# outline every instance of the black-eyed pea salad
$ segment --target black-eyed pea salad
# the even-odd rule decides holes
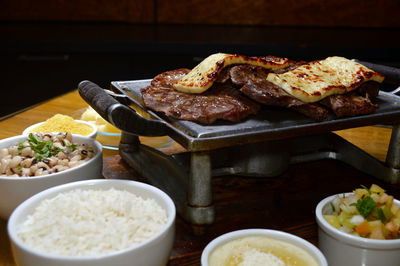
[[[93,157],[95,153],[94,149],[88,144],[84,144],[72,143],[72,133],[30,133],[25,140],[6,148],[0,149],[0,176],[19,177],[40,176],[60,172],[77,166],[87,161]]]
[[[339,230],[347,233],[366,238],[375,239],[396,239],[400,238],[400,207],[394,203],[394,197],[387,194],[385,190],[376,184],[374,184],[369,188],[363,186],[354,190],[352,194],[337,196],[324,210],[324,217],[327,222]]]

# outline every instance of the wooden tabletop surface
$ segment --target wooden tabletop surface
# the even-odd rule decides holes
[[[35,106],[15,115],[0,121],[0,139],[18,135],[27,127],[32,124],[45,120],[57,113],[65,114],[73,116],[78,112],[88,106],[86,102],[80,97],[77,91],[73,91]],[[385,161],[385,159],[391,134],[391,128],[379,126],[370,126],[338,131],[336,133],[381,161]],[[6,221],[0,219],[0,266],[6,266],[15,265],[11,252],[9,241],[6,230]],[[114,158],[118,158],[118,152],[113,150],[104,150],[103,155],[104,159],[107,163],[105,165],[115,166]],[[175,251],[171,256],[178,257],[183,255],[178,252],[189,250],[187,242],[178,241],[177,245],[180,251]],[[187,265],[199,265],[198,259],[201,252],[199,247],[196,251],[195,254]],[[354,175],[353,170],[356,174],[357,171],[344,167],[340,167],[348,174],[350,173]],[[177,234],[191,234],[183,230]],[[185,239],[198,239],[198,237],[185,237]],[[171,262],[170,265],[179,265],[177,262]],[[223,178],[216,182],[225,182]],[[184,237],[178,235],[178,240]],[[314,166],[322,167],[322,165],[312,165]],[[194,242],[189,245],[196,246]],[[359,177],[365,179],[364,175]],[[285,197],[286,193],[280,195]],[[300,168],[307,169],[307,166]],[[217,223],[222,221],[217,219]],[[182,223],[178,221],[178,226]],[[200,239],[199,242],[206,241]],[[183,265],[182,259],[180,265]],[[233,182],[230,181],[231,186]]]

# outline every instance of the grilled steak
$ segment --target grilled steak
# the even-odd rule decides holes
[[[327,119],[329,113],[327,109],[318,104],[310,103],[305,103],[290,95],[278,86],[277,86],[266,80],[268,73],[264,68],[246,65],[237,65],[229,69],[229,76],[233,83],[239,87],[240,87],[240,91],[250,98],[265,105],[284,107],[290,108],[307,116],[312,118],[317,121],[322,121]],[[300,65],[301,63],[296,64],[294,63],[285,70],[288,71]]]
[[[321,100],[321,103],[330,108],[334,112],[337,117],[353,116],[374,113],[378,107],[378,105],[371,102],[369,98],[361,96],[354,92],[355,93],[350,93],[339,95],[333,95]]]
[[[279,87],[271,83],[266,80],[256,81],[248,80],[248,82],[239,90],[249,97],[254,100],[258,102],[266,105],[275,106],[286,107],[290,108],[307,116],[312,118],[317,121],[322,121],[327,119],[329,113],[327,109],[317,104],[311,103],[305,103],[295,98],[287,93]]]
[[[368,81],[352,92],[343,94],[329,96],[318,102],[312,103],[306,103],[292,96],[279,86],[267,80],[268,73],[284,73],[292,70],[306,63],[289,61],[289,66],[281,69],[266,69],[262,67],[249,65],[234,65],[224,68],[211,88],[200,94],[190,94],[178,91],[173,88],[174,83],[191,71],[187,69],[179,69],[165,72],[156,76],[152,81],[151,85],[141,90],[144,104],[147,108],[164,113],[168,116],[178,119],[195,121],[205,124],[212,124],[218,119],[237,122],[252,114],[256,114],[260,107],[258,103],[265,105],[289,108],[305,115],[317,121],[327,120],[329,113],[329,109],[333,111],[337,117],[351,116],[374,113],[379,106],[371,102],[378,96],[379,90],[378,83],[374,81]]]
[[[352,116],[372,113],[376,111],[378,105],[372,103],[371,100],[375,99],[379,92],[378,83],[371,81],[362,85],[357,89],[357,93],[348,93],[340,95],[335,95],[329,96],[318,103],[306,103],[292,96],[278,86],[266,80],[268,73],[263,68],[246,65],[240,65],[230,68],[228,74],[233,83],[240,87],[240,91],[257,102],[267,105],[285,107],[290,108],[307,116],[312,118],[317,121],[322,121],[327,119],[329,112],[323,105],[331,109],[337,117]],[[294,63],[285,70],[289,71],[303,64],[302,62]],[[282,69],[279,70],[282,74]]]
[[[205,124],[210,124],[214,122],[218,119],[229,120],[227,121],[238,122],[251,114],[256,114],[259,109],[259,105],[241,94],[230,82],[220,83],[215,84],[208,90],[201,94],[189,94],[177,91],[171,85],[191,70],[187,69],[180,69],[171,71],[165,72],[157,76],[152,80],[151,85],[141,90],[142,95],[145,106],[153,110],[165,113],[168,116],[178,119],[196,121]]]
[[[379,83],[372,81],[368,81],[357,88],[357,93],[362,96],[367,98],[370,100],[374,100],[379,94]]]

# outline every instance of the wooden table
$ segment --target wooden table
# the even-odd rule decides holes
[[[256,227],[277,229],[293,233],[304,238],[317,245],[317,234],[313,211],[317,202],[327,195],[350,190],[361,184],[369,185],[375,183],[385,186],[398,198],[399,193],[396,186],[385,184],[370,176],[363,174],[349,166],[335,161],[325,160],[321,161],[290,166],[289,170],[284,174],[276,178],[244,178],[233,176],[213,178],[214,200],[217,214],[216,221],[203,236],[193,235],[188,224],[178,217],[176,238],[169,265],[199,265],[199,258],[204,247],[209,241],[219,235],[233,230]],[[46,119],[57,113],[71,115],[88,106],[81,98],[76,90],[33,107],[12,117],[0,121],[0,139],[18,135],[28,126]],[[387,127],[370,126],[334,132],[381,161],[385,160],[386,154],[391,133],[391,129]],[[142,180],[121,161],[117,151],[109,150],[104,150],[104,173],[106,177]],[[15,265],[10,250],[9,240],[6,231],[6,221],[0,219],[0,266]]]

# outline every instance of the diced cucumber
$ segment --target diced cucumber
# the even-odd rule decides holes
[[[384,205],[379,208],[380,209],[382,210],[382,214],[384,215],[384,219],[383,220],[381,216],[380,218],[382,221],[383,222],[389,221],[392,218],[393,214],[390,209],[391,208],[389,208],[385,205]]]
[[[323,216],[327,222],[333,226],[333,227],[338,228],[341,226],[340,222],[338,218],[338,216],[334,215],[323,215]]]
[[[385,192],[385,190],[379,186],[375,184],[372,184],[370,188],[370,192],[373,193],[375,193],[380,194]]]
[[[350,222],[351,218],[352,218],[352,214],[350,214],[346,212],[342,211],[338,217],[340,223],[344,226],[348,228],[352,229],[356,226]]]
[[[371,229],[372,230],[376,228],[376,227],[380,227],[382,226],[382,222],[379,220],[373,220],[375,221],[370,221],[368,222]]]
[[[354,193],[357,197],[358,198],[360,199],[361,198],[364,196],[368,196],[369,195],[369,191],[367,189],[361,188],[357,188],[359,189],[355,189],[354,192]]]

